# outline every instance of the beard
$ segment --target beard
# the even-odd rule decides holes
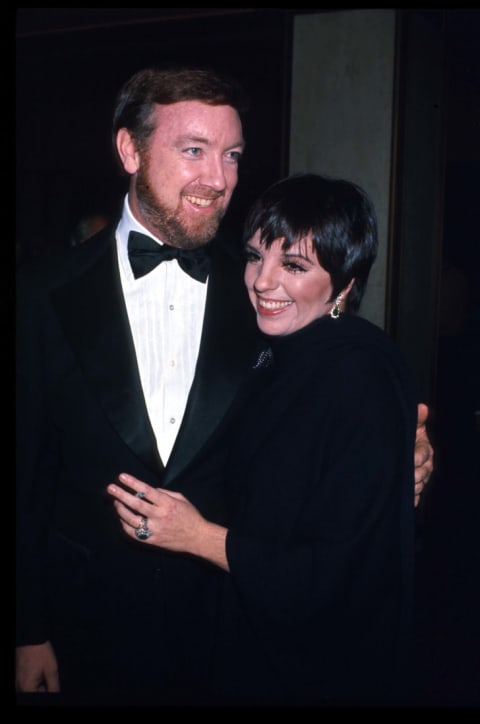
[[[141,210],[145,225],[155,231],[155,235],[164,242],[174,247],[188,250],[204,246],[211,241],[217,232],[221,221],[226,211],[225,207],[219,209],[206,218],[192,219],[186,215],[180,203],[178,207],[174,209],[168,207],[162,203],[152,190],[146,173],[140,167],[136,181],[136,193],[139,206]],[[204,198],[206,194],[201,194]]]

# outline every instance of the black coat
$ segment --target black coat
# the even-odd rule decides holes
[[[178,685],[182,704],[195,700],[207,671],[214,613],[215,580],[222,578],[217,570],[201,562],[132,542],[123,532],[105,487],[123,470],[151,484],[181,491],[211,519],[224,520],[223,497],[218,495],[212,473],[222,452],[212,443],[250,360],[257,333],[254,317],[243,286],[243,267],[236,251],[219,238],[212,243],[212,263],[199,359],[180,432],[166,468],[160,460],[145,405],[117,266],[113,227],[73,250],[47,257],[20,269],[17,285],[17,644],[54,642],[65,693],[73,683],[87,702],[94,696],[128,702],[137,690],[143,704],[154,691],[154,701],[175,700]]]
[[[409,678],[414,668],[411,659],[414,538],[413,464],[417,412],[416,397],[405,363],[387,335],[365,319],[344,315],[337,321],[327,316],[288,337],[272,338],[273,364],[258,371],[249,403],[242,399],[225,474],[225,491],[230,503],[227,549],[230,571],[224,578],[216,646],[215,687],[217,700],[232,704],[309,705],[362,705],[402,703],[409,700]]]

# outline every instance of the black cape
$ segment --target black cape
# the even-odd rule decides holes
[[[238,416],[230,440],[230,459],[225,476],[225,489],[230,501],[230,527],[226,542],[230,571],[224,578],[214,671],[214,700],[237,705],[347,705],[396,704],[408,701],[412,616],[414,540],[413,462],[417,411],[415,391],[405,364],[392,340],[381,330],[362,318],[344,315],[338,321],[326,316],[288,337],[271,338],[272,363],[253,371],[250,391],[240,395]]]

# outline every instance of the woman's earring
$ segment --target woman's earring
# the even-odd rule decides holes
[[[338,319],[340,316],[341,312],[340,305],[343,299],[343,295],[339,294],[336,299],[334,305],[330,311],[330,316],[334,319]]]

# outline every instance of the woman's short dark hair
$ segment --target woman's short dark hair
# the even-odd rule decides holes
[[[378,248],[377,222],[374,206],[364,190],[351,181],[310,173],[303,173],[290,176],[270,186],[254,203],[246,218],[243,237],[246,244],[260,228],[262,242],[268,248],[276,239],[283,238],[283,248],[287,249],[300,240],[307,240],[310,236],[320,264],[330,274],[333,289],[330,301],[333,301],[354,277],[354,283],[347,299],[346,308],[354,312],[358,310],[363,296],[370,271],[376,257]]]

